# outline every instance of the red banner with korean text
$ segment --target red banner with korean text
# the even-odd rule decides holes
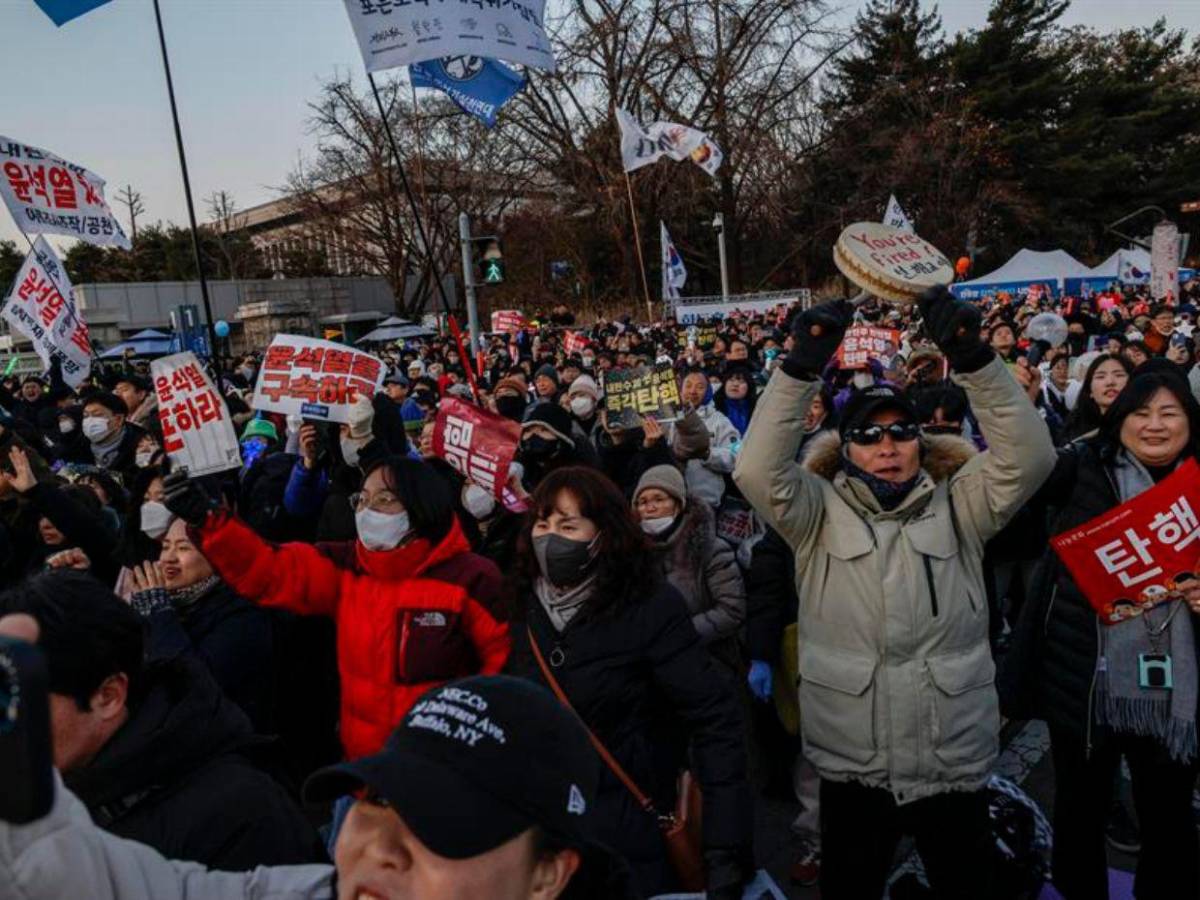
[[[251,405],[255,409],[297,416],[314,420],[348,423],[350,409],[359,396],[372,397],[380,388],[386,370],[381,360],[365,352],[330,341],[295,335],[277,334],[268,349],[259,374]]]
[[[900,342],[900,333],[897,329],[880,328],[872,326],[854,325],[847,330],[837,352],[838,365],[842,369],[867,369],[868,360],[872,358],[878,359],[889,353],[893,353],[898,349]]]
[[[520,435],[520,425],[516,422],[453,397],[445,397],[440,402],[433,435],[433,452],[439,457],[444,459],[465,477],[500,498],[509,477],[509,470],[517,451]]]
[[[193,352],[186,351],[153,360],[151,364],[151,375],[158,404],[158,412],[163,434],[163,447],[176,465],[185,467],[191,475],[203,475],[241,466],[238,442],[227,406]]]
[[[568,330],[563,334],[563,344],[564,352],[568,355],[581,353],[589,346],[590,342],[584,335]]]
[[[1197,578],[1200,562],[1200,465],[1191,458],[1167,478],[1131,500],[1079,526],[1052,538],[1050,543],[1104,623],[1111,625],[1132,617],[1160,603],[1178,597],[1177,589],[1185,582]]]
[[[527,321],[523,313],[518,310],[498,310],[491,313],[491,319],[492,331],[498,333],[511,333],[522,330],[526,327]]]

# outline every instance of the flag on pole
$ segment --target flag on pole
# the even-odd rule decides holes
[[[684,263],[672,241],[664,222],[660,222],[660,232],[662,259],[662,297],[664,301],[680,298],[680,289],[685,285],[687,274]]]
[[[655,162],[663,156],[679,161],[689,158],[711,176],[715,176],[723,161],[723,152],[706,133],[690,127],[673,123],[657,121],[643,128],[629,111],[617,107],[616,115],[621,134],[621,151],[624,170],[630,172]]]
[[[112,0],[33,0],[36,4],[59,28],[67,22],[111,1]]]
[[[412,64],[409,69],[411,83],[416,87],[435,89],[444,92],[465,112],[477,118],[490,128],[495,125],[497,113],[504,104],[526,86],[525,76],[500,62],[476,56],[456,56]]]
[[[893,194],[889,196],[889,200],[887,208],[883,218],[884,224],[912,232],[915,231],[910,219],[900,205],[895,195]]]
[[[439,8],[431,9],[428,0],[344,0],[366,69],[370,73],[458,55],[500,59],[552,72],[556,69],[550,42],[544,30],[545,0],[491,0],[485,4],[476,0],[473,10],[468,0],[453,4],[460,12]]]

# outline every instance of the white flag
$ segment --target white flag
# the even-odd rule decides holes
[[[42,362],[48,369],[53,358],[60,359],[64,382],[75,388],[90,374],[91,346],[87,327],[76,307],[70,282],[66,273],[50,245],[39,235],[15,279],[12,293],[0,314],[12,326],[29,338]]]
[[[704,132],[679,124],[656,121],[643,128],[628,111],[617,107],[616,114],[621,134],[621,151],[624,170],[630,172],[655,162],[663,156],[679,161],[689,158],[710,175],[715,176],[723,161],[723,152]]]
[[[884,224],[912,232],[915,231],[909,218],[900,205],[894,194],[889,196],[888,205],[883,220]]]
[[[104,180],[81,166],[69,162],[48,151],[20,143],[9,138],[0,137],[0,194],[20,230],[27,234],[59,234],[73,237],[94,245],[131,249],[131,244],[104,197]]]
[[[432,9],[429,0],[344,0],[367,71],[374,72],[453,56],[471,56],[508,61],[551,72],[555,71],[555,59],[543,25],[545,0],[473,0],[439,0]]]
[[[660,221],[661,231],[660,235],[662,260],[662,300],[676,299],[680,298],[680,289],[685,285],[687,274],[685,266],[671,239],[665,224]]]

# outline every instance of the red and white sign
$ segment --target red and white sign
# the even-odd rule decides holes
[[[104,198],[104,180],[84,167],[69,162],[48,151],[0,136],[0,194],[21,231],[27,234],[58,234],[70,236],[95,245],[131,248],[130,241]]]
[[[334,342],[297,335],[277,334],[269,347],[259,374],[251,405],[256,409],[325,421],[348,423],[351,407],[360,395],[370,397],[379,390],[385,373],[384,363],[375,356]]]
[[[158,412],[163,434],[163,446],[173,461],[193,475],[201,475],[228,470],[241,466],[239,446],[227,406],[193,353],[186,351],[151,361],[151,375],[158,403]]]
[[[28,337],[46,368],[54,358],[60,359],[64,382],[76,388],[89,375],[91,362],[91,345],[87,327],[75,304],[71,284],[63,266],[48,243],[39,235],[16,277],[12,293],[0,314],[13,327]]]
[[[899,330],[858,325],[847,328],[842,342],[836,353],[840,369],[866,369],[870,358],[878,359],[889,353],[894,353],[900,344],[900,334]]]
[[[492,331],[496,333],[512,333],[523,330],[527,326],[527,321],[523,313],[519,310],[498,310],[491,313]]]
[[[520,426],[516,422],[453,397],[444,397],[440,403],[433,435],[433,450],[436,455],[444,459],[465,477],[500,498],[508,480],[510,467],[517,451],[520,435]]]
[[[578,353],[582,353],[589,345],[590,341],[584,336],[572,331],[565,331],[563,340],[564,350],[567,355]]]
[[[1200,559],[1200,464],[1191,458],[1166,479],[1131,500],[1083,524],[1051,539],[1051,544],[1105,624],[1114,624],[1140,614],[1158,603],[1177,598],[1177,588],[1186,581],[1198,578]]]

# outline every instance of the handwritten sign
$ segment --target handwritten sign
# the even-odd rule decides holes
[[[151,375],[157,400],[164,448],[173,461],[193,475],[203,475],[241,466],[238,442],[227,406],[193,353],[186,351],[153,360],[151,364]]]
[[[864,291],[887,300],[902,302],[911,300],[928,288],[951,283],[954,277],[954,269],[949,259],[931,244],[913,232],[876,222],[859,222],[844,229],[834,247],[834,262],[844,275]]]
[[[440,402],[433,435],[433,450],[436,455],[445,460],[466,478],[498,497],[502,496],[517,449],[520,436],[520,425],[516,422],[453,397],[446,397]]]
[[[650,417],[662,421],[672,421],[678,418],[681,401],[676,376],[671,366],[664,364],[653,367],[643,366],[633,368],[611,369],[603,373],[603,387],[608,426],[629,429],[642,427],[642,417]]]
[[[269,347],[258,378],[251,406],[257,409],[331,422],[348,423],[351,408],[360,395],[370,397],[379,390],[385,371],[382,361],[367,353],[333,342],[303,336],[278,334]]]
[[[1079,526],[1052,538],[1051,545],[1104,623],[1114,624],[1135,616],[1160,603],[1178,597],[1178,588],[1199,576],[1200,561],[1200,464],[1191,458],[1166,479],[1131,500]]]

